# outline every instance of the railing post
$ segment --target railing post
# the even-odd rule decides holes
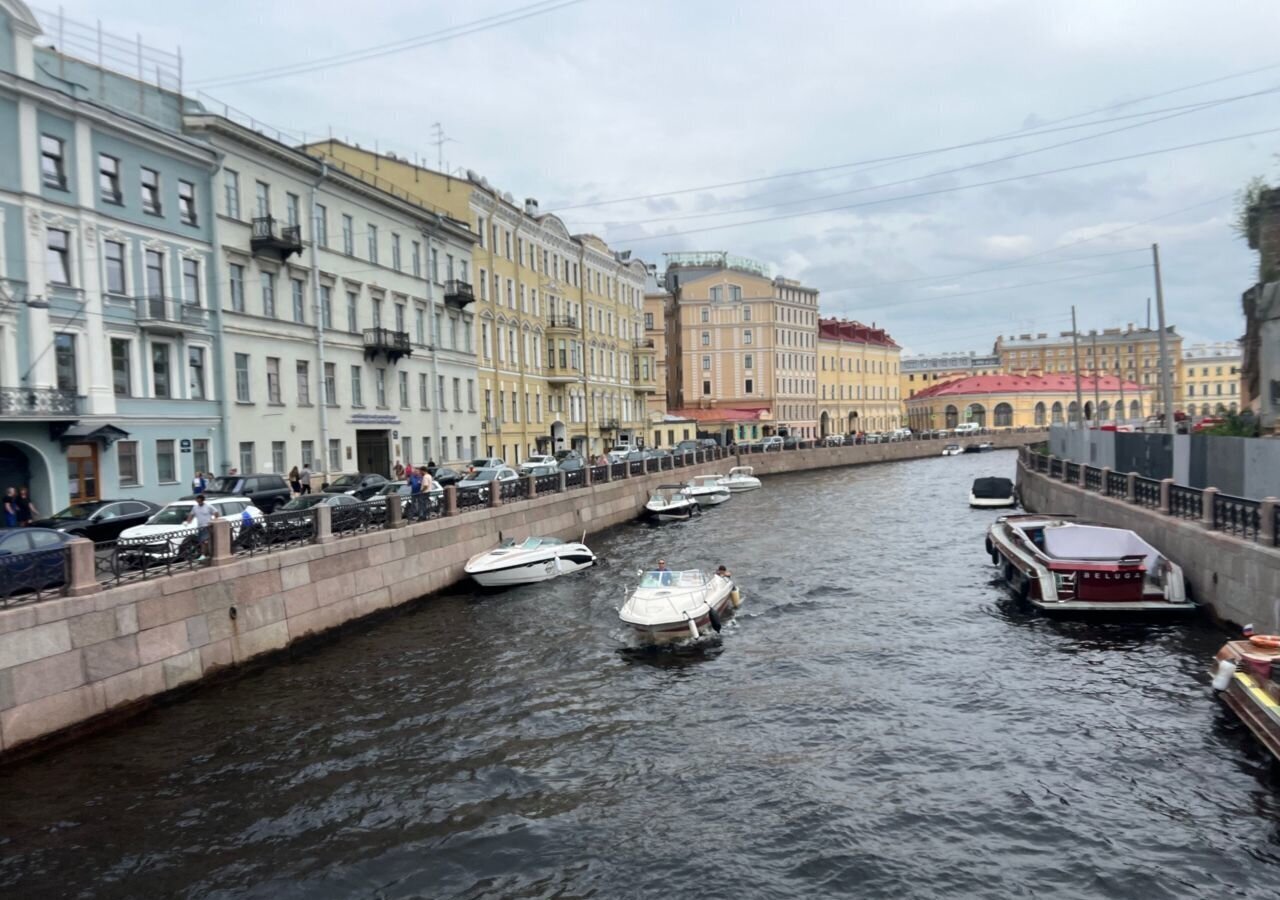
[[[444,488],[444,508],[443,515],[447,517],[455,516],[458,514],[457,497],[457,490],[456,485],[449,485]]]
[[[1086,486],[1087,476],[1087,467],[1085,463],[1079,464],[1078,480],[1078,484],[1083,490]]]
[[[387,509],[387,517],[386,528],[399,528],[403,527],[407,524],[403,515],[403,506],[402,497],[398,493],[388,495],[386,499]]]
[[[1051,480],[1053,477],[1053,462],[1056,457],[1050,453],[1047,457],[1048,462],[1047,466],[1046,473]],[[1063,470],[1065,473],[1065,465]]]
[[[333,541],[332,526],[332,508],[324,503],[313,507],[315,518],[315,543],[327,543]]]
[[[1207,487],[1202,490],[1202,509],[1201,524],[1208,530],[1213,530],[1214,526],[1214,513],[1215,499],[1220,490],[1215,487]]]
[[[101,587],[96,577],[95,554],[95,544],[86,538],[76,538],[68,543],[68,559],[67,596],[77,597],[99,592]]]
[[[210,525],[210,565],[215,566],[225,565],[233,561],[231,527],[230,522],[224,519],[214,519]]]
[[[1100,493],[1104,496],[1109,496],[1109,480],[1112,470],[1108,465],[1101,468],[1101,474]]]
[[[1280,503],[1280,499],[1269,496],[1260,500],[1259,511],[1259,541],[1269,546],[1274,546],[1276,542],[1275,519],[1275,511],[1277,503]]]
[[[1126,503],[1133,504],[1136,502],[1136,482],[1138,476],[1136,472],[1129,472],[1127,475],[1127,482],[1125,499]]]
[[[493,509],[502,505],[501,491],[501,482],[495,478],[490,484],[488,499],[488,507]]]
[[[533,500],[537,495],[537,476],[531,474],[526,476],[527,494],[528,498]]]
[[[612,463],[605,463],[603,475],[603,482],[608,483],[612,481]]]
[[[592,465],[584,465],[582,470],[583,474],[583,487],[591,487],[593,483],[592,472]]]
[[[563,493],[567,491],[567,473],[563,471],[558,471],[558,492]]]
[[[1161,480],[1160,487],[1160,512],[1166,515],[1170,514],[1171,507],[1170,502],[1171,488],[1174,483],[1173,478],[1166,478]]]

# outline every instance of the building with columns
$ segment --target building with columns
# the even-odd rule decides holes
[[[981,355],[970,351],[965,353],[920,354],[902,358],[900,362],[900,396],[905,400],[937,383],[977,375],[997,374],[1003,371],[1001,358],[997,355]]]
[[[819,436],[860,432],[878,432],[898,428],[903,421],[900,387],[899,357],[901,349],[885,330],[857,322],[832,318],[818,320],[818,378]]]
[[[938,383],[905,400],[908,427],[916,431],[954,428],[960,423],[972,423],[984,428],[1046,427],[1051,424],[1078,421],[1080,409],[1077,399],[1077,377],[1074,373],[1004,374],[970,376]],[[1107,423],[1129,420],[1140,422],[1150,410],[1155,392],[1154,388],[1108,375],[1098,376],[1079,376],[1079,391],[1085,420]]]
[[[48,47],[40,23],[21,0],[0,0],[0,488],[28,486],[40,512],[49,515],[71,502],[103,498],[166,500],[187,492],[194,471],[211,469],[227,455],[227,436],[220,419],[219,319],[213,304],[211,172],[217,167],[213,150],[182,133],[176,55],[138,46],[155,81],[148,83],[70,54],[93,52]]]

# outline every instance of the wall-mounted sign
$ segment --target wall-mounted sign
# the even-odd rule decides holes
[[[180,439],[180,452],[187,453],[192,452],[192,443],[190,439]]]
[[[379,414],[355,413],[347,420],[347,424],[358,425],[397,425],[401,424],[400,419],[396,416],[389,414]]]

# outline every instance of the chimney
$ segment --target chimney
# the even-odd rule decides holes
[[[524,202],[524,208],[526,215],[536,218],[539,213],[539,206],[536,198],[526,198]]]

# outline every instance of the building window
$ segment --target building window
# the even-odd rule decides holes
[[[409,402],[409,386],[408,373],[403,370],[398,373],[398,382],[400,406],[403,409],[408,409],[410,405]]]
[[[302,466],[306,468],[312,468],[315,462],[314,453],[314,442],[311,440],[304,440],[300,442],[300,461]]]
[[[401,244],[399,234],[392,233],[391,237],[392,261],[392,267],[397,272],[401,271]]]
[[[411,258],[412,272],[415,277],[421,277],[421,248],[419,242],[413,241],[411,244]]]
[[[67,189],[64,152],[64,140],[47,134],[41,134],[41,159],[43,184],[47,187],[63,190]]]
[[[170,439],[156,441],[157,477],[158,482],[162,484],[173,483],[177,481],[177,477],[174,450],[174,441]]]
[[[350,256],[354,255],[354,228],[352,215],[343,214],[342,219],[343,254]]]
[[[748,345],[752,344],[753,340],[753,335],[751,329],[745,329],[743,332],[743,341],[744,345]]]
[[[107,240],[104,244],[104,252],[107,288],[108,294],[127,295],[127,286],[125,264],[125,247],[123,243]]]
[[[736,285],[729,285],[730,299],[733,302],[740,302],[742,298],[742,290],[740,286]]]
[[[138,458],[138,443],[134,441],[118,441],[117,448],[118,482],[122,486],[135,486],[139,485]]]
[[[467,379],[467,394],[468,410],[472,412],[476,412],[475,401],[475,383],[473,379]]]
[[[402,333],[406,331],[405,318],[405,304],[401,303],[395,303],[395,330]]]
[[[261,272],[262,303],[264,316],[270,318],[276,318],[274,273],[270,272]]]
[[[167,343],[154,343],[151,347],[153,395],[157,398],[171,398],[169,346]]]
[[[77,374],[75,346],[75,335],[60,332],[55,337],[54,343],[57,386],[59,390],[73,392],[77,391]]]
[[[723,290],[722,286],[712,286],[709,291],[709,295],[710,299],[713,303],[720,302],[722,299]]]
[[[156,215],[160,215],[162,211],[160,179],[160,174],[155,170],[145,167],[141,169],[141,194],[142,208],[145,213]]]
[[[375,375],[376,405],[380,408],[386,408],[386,372],[385,368],[375,368]]]
[[[234,219],[240,219],[240,193],[239,176],[237,172],[229,169],[224,169],[224,195],[225,211],[227,216]]]
[[[333,326],[332,313],[332,290],[330,286],[325,285],[321,285],[320,290],[322,323],[323,327],[331,330]]]
[[[351,402],[354,407],[363,407],[362,390],[362,368],[357,365],[351,366]]]
[[[347,292],[347,330],[354,333],[358,331],[358,295],[354,292]]]
[[[654,326],[654,318],[652,312],[646,312],[644,315],[644,327],[651,330]]]
[[[111,352],[114,395],[127,397],[132,396],[131,383],[131,361],[130,342],[126,339],[112,338],[111,343]]]
[[[452,383],[454,411],[462,411],[461,398],[461,379],[457,378],[453,378]],[[518,412],[515,417],[517,422],[519,421]],[[513,408],[516,406],[513,402]]]
[[[275,405],[281,405],[280,362],[279,358],[268,357],[266,362],[268,398],[268,403]]]
[[[303,406],[307,406],[311,405],[309,388],[309,362],[300,360],[296,362],[296,378],[298,405]]]
[[[744,369],[753,369],[753,354],[748,353],[744,355]]]
[[[206,399],[205,382],[205,350],[200,347],[188,347],[188,359],[189,377],[190,399],[202,400]]]
[[[334,406],[337,404],[336,377],[336,365],[333,363],[324,363],[324,370],[323,393],[324,391],[323,402],[328,406]]]
[[[445,389],[445,376],[439,375],[437,378],[437,398],[438,408],[442,410],[446,408]]]
[[[702,358],[702,371],[709,371],[711,368],[711,356],[705,354]]]
[[[430,276],[432,282],[439,283],[439,268],[438,249],[432,248],[430,252]]]
[[[255,469],[254,454],[254,442],[241,442],[239,445],[239,460],[240,472],[244,474],[252,473]]]
[[[231,304],[233,311],[240,312],[245,312],[244,273],[244,268],[242,264],[229,264],[229,285]]]
[[[293,308],[293,318],[295,322],[301,323],[305,322],[305,303],[304,282],[300,279],[291,279],[292,304]]]
[[[709,322],[709,308],[704,306],[701,310],[701,321],[705,323]]]
[[[255,213],[256,217],[263,218],[271,215],[270,192],[269,185],[258,180],[255,184],[255,203],[256,201]]]
[[[749,395],[753,393],[753,379],[747,378],[749,379],[745,379],[745,386],[744,393]]]
[[[378,241],[377,228],[374,224],[369,224],[367,233],[368,243],[368,258],[371,263],[377,264],[378,260]]]
[[[710,346],[710,333],[704,330],[701,334],[701,346],[706,347]]]
[[[710,380],[704,380],[702,383],[702,392],[704,396],[709,396],[711,393],[711,384]]]
[[[329,439],[329,449],[328,470],[334,472],[341,470],[341,444],[340,439]]]
[[[105,202],[118,205],[122,203],[122,194],[120,180],[120,166],[118,158],[105,154],[99,154],[99,177],[100,199]]]
[[[195,226],[198,221],[196,202],[196,189],[193,183],[183,180],[178,180],[179,213],[182,223]]]
[[[313,227],[316,244],[320,247],[327,248],[328,244],[327,239],[327,208],[323,205],[319,204],[315,204],[314,209],[315,211],[314,216]]]
[[[249,370],[249,354],[236,353],[234,359],[236,398],[238,402],[247,403],[251,401]]]
[[[300,200],[297,194],[290,193],[286,193],[286,211],[287,225],[294,228],[300,224]]]
[[[182,264],[183,273],[184,301],[187,306],[199,307],[201,303],[199,269],[199,261],[191,259],[183,259]]]
[[[418,380],[419,401],[421,409],[425,410],[429,408],[429,388],[428,375],[420,372]]]
[[[272,471],[279,473],[285,472],[285,456],[286,450],[284,441],[273,441],[271,445],[272,467]]]
[[[47,278],[50,283],[61,285],[71,285],[71,268],[69,242],[69,231],[54,229],[48,229],[47,234]]]

